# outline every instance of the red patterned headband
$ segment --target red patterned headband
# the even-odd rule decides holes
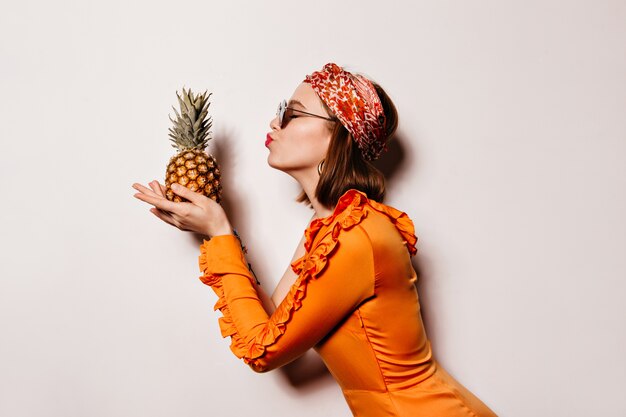
[[[366,78],[358,74],[354,75],[333,63],[328,63],[320,70],[306,76],[304,82],[310,83],[316,93],[333,112],[351,134],[360,149],[363,156],[366,160],[373,160],[379,157],[382,152],[386,150],[386,142],[385,127],[386,119],[380,99],[372,83]]]

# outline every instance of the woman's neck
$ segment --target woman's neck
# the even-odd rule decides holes
[[[333,210],[326,207],[319,202],[316,197],[315,193],[319,180],[319,176],[316,171],[313,173],[308,175],[304,175],[294,176],[301,186],[303,190],[309,199],[315,213],[313,218],[323,218],[329,216],[333,213]]]

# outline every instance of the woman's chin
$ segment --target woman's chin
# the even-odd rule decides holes
[[[271,154],[269,154],[267,159],[267,163],[271,168],[278,169],[276,165],[275,161],[273,161]]]
[[[270,167],[277,170],[284,171],[284,168],[279,162],[272,160],[271,155],[269,158],[268,156],[267,162]]]
[[[268,165],[272,168],[283,171],[289,168],[285,162],[286,161],[281,161],[280,158],[276,158],[276,156],[270,153],[268,156],[267,161]]]
[[[281,171],[290,175],[307,171],[314,169],[309,166],[306,162],[302,162],[298,163],[295,161],[281,161],[271,157],[273,156],[270,154],[267,159],[267,164],[272,168]]]

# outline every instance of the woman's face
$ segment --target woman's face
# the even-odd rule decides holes
[[[269,150],[268,163],[271,167],[287,172],[292,172],[317,170],[317,165],[325,158],[331,137],[331,132],[328,126],[329,121],[287,109],[283,118],[283,127],[279,125],[278,116],[269,123],[272,130],[268,135],[272,140],[267,144]],[[309,83],[303,82],[297,87],[292,96],[288,101],[288,107],[321,116],[330,117],[324,109],[321,101]]]

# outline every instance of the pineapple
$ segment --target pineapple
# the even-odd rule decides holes
[[[177,119],[172,121],[174,125],[169,131],[170,140],[175,143],[171,145],[178,150],[176,155],[170,157],[165,176],[166,196],[168,200],[178,202],[189,201],[172,192],[171,184],[178,183],[193,191],[199,192],[219,203],[221,198],[220,170],[214,157],[204,151],[210,138],[210,130],[212,123],[212,118],[207,116],[207,111],[210,104],[209,99],[212,93],[207,96],[206,93],[194,95],[190,90],[185,91],[184,86],[182,97],[177,93],[180,109],[180,115],[174,107]]]

